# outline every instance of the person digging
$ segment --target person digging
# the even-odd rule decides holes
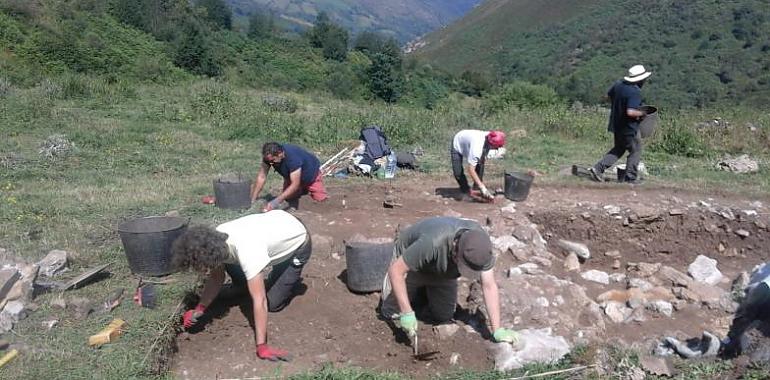
[[[284,178],[283,191],[263,207],[263,211],[270,211],[278,208],[282,201],[286,200],[291,208],[298,209],[299,199],[304,194],[309,194],[313,200],[321,202],[326,200],[328,196],[322,180],[323,176],[320,172],[320,161],[316,156],[302,148],[291,144],[279,144],[275,142],[270,142],[263,145],[262,150],[263,161],[257,174],[255,182],[251,190],[251,202],[254,203],[264,186],[268,172],[272,168]]]
[[[641,65],[635,65],[628,70],[628,74],[620,81],[616,82],[609,90],[607,95],[611,101],[611,111],[608,124],[608,130],[614,134],[614,146],[594,166],[588,169],[592,180],[603,183],[605,170],[613,165],[628,151],[625,176],[623,181],[634,184],[639,183],[638,168],[641,159],[642,143],[639,129],[640,121],[647,115],[641,108],[642,104],[641,89],[647,79],[652,73],[648,71]]]
[[[494,199],[494,195],[485,185],[483,181],[485,162],[490,149],[497,149],[505,146],[505,134],[501,131],[461,130],[454,135],[450,148],[450,152],[453,174],[459,186],[461,192],[465,197],[473,194],[469,185],[465,172],[468,172],[474,184],[474,188],[478,188],[478,194],[484,199],[488,201]]]
[[[514,331],[500,326],[500,312],[499,293],[493,270],[495,262],[489,235],[475,221],[450,217],[431,217],[418,222],[400,232],[395,240],[393,261],[390,265],[384,280],[380,303],[380,314],[385,320],[396,321],[399,327],[411,338],[417,335],[418,323],[415,308],[427,311],[424,319],[437,324],[452,321],[456,309],[458,278],[462,276],[471,279],[480,279],[492,337],[495,342],[515,343],[518,339]],[[426,299],[419,299],[423,291]]]
[[[269,346],[267,342],[267,330],[268,312],[278,312],[288,305],[294,295],[294,289],[301,281],[302,270],[310,258],[312,247],[310,235],[301,221],[285,211],[275,210],[264,213],[248,215],[219,225],[215,228],[204,226],[192,226],[175,241],[172,247],[173,263],[177,268],[190,269],[207,276],[198,305],[183,314],[182,322],[185,329],[189,329],[196,325],[219,293],[225,279],[225,272],[230,276],[234,287],[247,289],[252,302],[256,340],[256,354],[261,359],[273,361],[281,360],[288,361],[291,357],[287,351]],[[266,273],[268,266],[273,268]]]

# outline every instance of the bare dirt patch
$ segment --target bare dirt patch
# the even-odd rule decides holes
[[[235,378],[289,374],[317,369],[324,365],[355,366],[384,371],[395,371],[421,378],[464,368],[482,370],[494,368],[488,337],[460,322],[458,333],[442,341],[427,325],[421,328],[421,345],[437,353],[432,361],[415,360],[406,342],[377,317],[378,293],[363,295],[350,293],[344,282],[345,259],[343,241],[357,234],[369,237],[392,237],[398,225],[407,225],[425,217],[441,215],[461,216],[478,220],[484,225],[488,218],[498,222],[493,231],[510,227],[516,218],[532,220],[548,242],[546,249],[552,256],[550,266],[540,265],[544,272],[582,287],[590,300],[609,289],[626,287],[618,284],[603,285],[584,280],[578,273],[565,271],[562,264],[563,256],[554,241],[561,238],[580,241],[588,245],[594,255],[580,268],[625,273],[628,262],[663,263],[686,273],[688,264],[700,253],[718,260],[720,269],[729,279],[767,259],[770,234],[762,226],[768,224],[767,210],[752,200],[721,197],[715,200],[703,195],[654,188],[619,186],[564,187],[560,186],[534,187],[527,201],[516,205],[516,212],[503,219],[500,208],[509,203],[500,197],[495,204],[468,203],[437,195],[436,189],[452,183],[450,179],[435,180],[428,178],[403,176],[394,183],[395,196],[404,207],[384,208],[382,203],[392,184],[384,181],[334,181],[329,188],[334,197],[321,205],[304,200],[296,215],[306,223],[314,236],[329,237],[315,240],[313,256],[303,274],[305,287],[286,309],[269,317],[269,343],[291,351],[295,358],[290,363],[269,363],[256,359],[249,309],[238,297],[224,298],[220,310],[202,331],[179,334],[177,352],[171,369],[182,379]],[[729,313],[698,307],[689,307],[675,312],[672,317],[651,316],[643,322],[616,324],[606,321],[606,327],[590,339],[619,341],[631,344],[656,339],[668,334],[699,335],[703,329],[719,327],[729,320]],[[503,294],[510,302],[502,318],[516,329],[553,327],[547,313],[533,319],[514,298],[516,289],[505,285],[509,268],[525,262],[507,252],[500,255],[495,269]],[[740,210],[755,210],[757,214],[737,216],[732,221],[700,204],[701,200],[733,210],[734,214],[741,215]],[[578,315],[577,329],[588,328],[602,315]],[[615,259],[603,254],[612,250],[620,251],[621,269],[612,269]],[[464,295],[469,293],[467,282],[462,284],[460,305],[465,305]],[[622,210],[612,216],[606,207],[616,205]],[[544,297],[553,306],[556,292]],[[742,238],[735,232],[742,229],[750,233]],[[450,359],[458,354],[457,365],[450,366]],[[564,335],[572,343],[579,343],[579,338]],[[560,294],[567,305],[571,296]]]

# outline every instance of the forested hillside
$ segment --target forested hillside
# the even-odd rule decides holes
[[[256,10],[273,12],[278,17],[286,21],[298,29],[303,29],[316,18],[320,12],[327,12],[333,19],[352,32],[373,31],[395,38],[402,43],[448,24],[461,16],[481,2],[481,0],[307,0],[228,0],[235,13],[248,16]]]
[[[651,81],[650,101],[682,106],[703,106],[721,103],[765,104],[770,98],[770,2],[761,0],[719,1],[714,0],[692,1],[655,0],[644,2],[593,0],[572,1],[490,0],[470,13],[455,25],[430,35],[425,39],[426,45],[416,55],[423,60],[458,73],[468,70],[489,73],[503,80],[518,79],[547,84],[566,97],[592,103],[598,100],[612,80],[619,78],[631,64],[643,63],[656,72]]]

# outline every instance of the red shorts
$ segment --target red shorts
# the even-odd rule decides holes
[[[301,188],[301,194],[309,193],[310,197],[315,201],[325,201],[328,197],[326,190],[322,181],[323,175],[319,172],[313,182]],[[284,181],[284,190],[290,186],[290,180],[286,179]]]

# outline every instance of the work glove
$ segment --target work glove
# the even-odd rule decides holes
[[[200,318],[204,313],[206,308],[203,304],[198,304],[195,308],[187,311],[183,315],[183,325],[185,329],[189,329],[197,323],[197,319]]]
[[[280,202],[277,198],[275,199],[274,199],[269,202],[264,206],[263,211],[266,212],[273,210],[278,209]]]
[[[257,355],[260,359],[272,361],[291,361],[291,355],[287,351],[276,348],[271,347],[265,343],[257,345]]]
[[[518,334],[514,331],[509,329],[503,328],[499,328],[493,332],[493,337],[494,341],[500,343],[500,342],[515,343],[518,341]]]
[[[417,331],[417,327],[418,323],[414,312],[410,312],[406,313],[401,313],[399,317],[399,321],[400,327],[407,335],[412,336],[416,335]]]
[[[494,198],[494,194],[491,193],[486,187],[487,186],[482,185],[480,188],[481,195],[485,198],[489,199],[493,199]]]

